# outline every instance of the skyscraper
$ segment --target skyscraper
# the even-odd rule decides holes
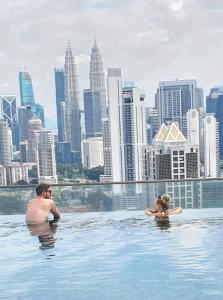
[[[63,108],[65,104],[64,87],[64,70],[62,69],[56,69],[54,70],[55,74],[55,78],[56,98],[56,102],[57,114],[57,118],[58,138],[58,142],[62,142],[65,140],[64,136],[65,128],[64,119],[65,121],[64,110]]]
[[[100,92],[100,101],[101,115],[101,119],[106,118],[107,114],[106,96],[105,81],[105,77],[104,72],[102,59],[101,55],[100,50],[97,44],[96,39],[94,39],[94,43],[93,43],[91,56],[90,67],[90,89],[92,90],[96,90]]]
[[[22,106],[18,108],[18,116],[19,128],[19,132],[20,142],[24,142],[28,137],[28,122],[32,117],[33,116],[32,107],[30,106]]]
[[[38,163],[37,167],[38,173],[39,182],[57,183],[56,166],[55,154],[55,150],[54,135],[52,131],[48,130],[43,130],[35,133],[38,135]]]
[[[31,119],[28,122],[28,142],[28,146],[27,161],[30,162],[37,163],[37,150],[38,140],[36,132],[42,130],[42,123],[40,119],[38,119],[36,115],[33,115]]]
[[[66,135],[65,137],[67,142],[71,143],[71,150],[73,153],[74,163],[80,164],[81,160],[81,137],[80,114],[80,99],[78,87],[78,78],[76,66],[72,52],[70,41],[68,44],[66,51],[64,70],[64,79],[65,99],[66,121]]]
[[[220,176],[219,159],[219,130],[218,123],[216,119],[213,114],[209,113],[204,113],[201,115],[200,124],[200,145],[202,173],[203,177],[218,177]]]
[[[176,179],[197,178],[200,176],[199,161],[199,146],[192,146],[186,139],[174,121],[171,125],[167,126],[163,123],[160,128],[153,140],[153,144],[148,146],[144,147],[144,173],[145,179],[155,179],[159,180],[170,179]]]
[[[21,105],[24,106],[35,106],[34,94],[33,91],[32,80],[30,74],[26,71],[22,72],[19,72],[19,81],[20,87]]]
[[[112,181],[123,181],[124,179],[123,168],[124,170],[124,156],[122,143],[123,135],[123,128],[122,105],[122,84],[121,69],[117,68],[109,68],[108,71],[107,83],[108,99],[108,108],[109,116],[110,124],[109,122],[110,128],[110,136],[109,141],[110,139],[111,163],[111,173]]]
[[[41,120],[43,128],[45,127],[45,120],[44,107],[42,105],[38,104],[36,104],[35,107],[35,112],[38,118]]]
[[[16,102],[16,96],[14,95],[1,95],[0,98],[0,111],[1,111],[0,115],[2,115],[2,119],[3,119],[8,122],[9,127],[11,128],[15,127],[15,126],[17,122]]]
[[[101,112],[100,105],[100,92],[97,90],[85,89],[84,92],[84,102],[85,122],[85,132],[86,138],[91,137],[95,137],[102,136]]]
[[[220,158],[222,161],[223,157],[223,87],[215,87],[210,90],[209,96],[206,97],[206,107],[207,113],[214,113],[214,115],[219,125],[219,140]]]
[[[123,136],[122,140],[123,142],[124,164],[123,176],[125,181],[137,181],[142,180],[143,161],[142,154],[143,156],[142,147],[147,144],[146,125],[145,96],[144,92],[140,89],[136,87],[124,87],[123,90],[122,107],[123,129]]]
[[[156,97],[157,103],[158,112],[159,128],[162,123],[177,122],[182,133],[187,136],[186,112],[190,109],[195,108],[196,100],[196,80],[176,80],[174,81],[164,81],[159,83],[159,88],[158,88]]]
[[[8,122],[0,119],[0,164],[5,165],[11,162],[12,156],[12,140],[11,130],[8,125]]]
[[[16,145],[18,149],[19,147],[19,143],[18,124],[17,120],[18,120],[17,116],[16,97],[15,95],[4,95],[0,96],[0,118],[1,118],[6,121],[11,129],[12,133],[13,146],[14,145]]]

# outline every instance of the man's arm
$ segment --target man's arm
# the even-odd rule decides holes
[[[59,210],[56,206],[55,202],[52,200],[51,205],[51,209],[50,210],[54,217],[54,220],[52,221],[56,221],[60,219],[60,214]]]

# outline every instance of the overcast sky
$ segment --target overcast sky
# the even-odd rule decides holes
[[[56,114],[55,105],[54,67],[63,67],[63,62],[67,41],[71,41],[73,52],[77,58],[79,77],[80,94],[82,89],[89,87],[89,62],[94,32],[102,54],[105,70],[109,67],[122,67],[123,81],[135,81],[136,85],[145,90],[148,103],[153,106],[154,94],[159,81],[173,79],[197,79],[198,86],[203,87],[206,95],[212,86],[223,84],[223,0],[217,0],[92,0],[10,0],[0,0],[0,94],[17,94],[17,104],[20,105],[18,82],[18,73],[26,67],[32,78],[36,102],[44,105],[46,117],[54,120]]]

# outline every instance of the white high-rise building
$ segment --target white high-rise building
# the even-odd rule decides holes
[[[37,131],[38,139],[38,161],[37,165],[38,175],[39,182],[58,183],[57,182],[56,166],[55,153],[54,134],[53,131],[47,130]]]
[[[102,166],[104,165],[103,148],[103,144],[102,137],[96,137],[92,138],[89,138],[85,140],[82,141],[82,162],[84,167],[88,169],[90,169],[98,166]]]
[[[25,181],[23,182],[29,183],[28,176],[29,164],[24,164],[16,162],[12,162],[12,163],[6,165],[7,183],[9,185],[15,184],[20,181]]]
[[[38,138],[38,134],[36,134],[37,131],[41,131],[42,129],[42,123],[40,119],[38,119],[36,115],[32,115],[34,116],[28,121],[27,130],[28,128],[28,151],[27,155],[28,161],[29,162],[37,163],[37,150]]]
[[[199,123],[199,114],[198,110],[194,109],[190,109],[187,113],[187,141],[192,145],[200,146],[199,145],[200,132]]]
[[[7,184],[6,169],[6,167],[2,165],[0,165],[0,186],[6,186]]]
[[[12,158],[12,137],[11,130],[8,125],[8,122],[0,119],[0,164],[5,165],[11,162]]]
[[[147,144],[146,121],[146,113],[145,96],[144,91],[136,87],[126,87],[123,89],[122,108],[123,136],[122,139],[123,146],[124,164],[123,177],[125,181],[138,181],[142,180],[143,166],[143,155],[142,148]]]
[[[108,108],[110,124],[110,132],[111,166],[111,173],[112,181],[119,182],[124,180],[124,176],[123,172],[124,168],[123,143],[122,141],[123,137],[123,129],[122,106],[122,86],[121,69],[117,68],[109,69],[108,70],[107,84],[108,100]]]
[[[219,136],[218,123],[215,118],[213,114],[204,114],[201,119],[201,138],[202,158],[202,162],[204,166],[204,174],[203,172],[204,177],[219,177],[220,175],[219,162]]]

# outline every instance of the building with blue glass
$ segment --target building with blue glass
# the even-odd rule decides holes
[[[26,71],[22,72],[19,72],[19,81],[20,89],[21,105],[24,106],[35,106],[34,94],[33,91],[32,80],[30,74]]]
[[[35,112],[37,116],[41,121],[42,123],[42,127],[45,127],[45,122],[44,109],[42,105],[38,104],[36,104],[35,107]]]
[[[54,73],[55,71],[55,80],[56,100],[57,118],[58,138],[58,142],[63,142],[64,140],[64,129],[65,131],[64,125],[63,127],[65,117],[64,114],[65,99],[64,94],[64,70],[55,68]]]
[[[101,117],[100,96],[100,91],[98,90],[85,89],[84,92],[84,101],[85,121],[85,130],[86,138],[93,137],[97,137],[102,136]]]
[[[158,111],[158,117],[159,129],[162,123],[166,123],[166,124],[174,122],[178,123],[180,129],[185,136],[187,135],[187,125],[186,114],[189,109],[194,109],[196,104],[196,93],[197,95],[196,80],[184,80],[164,81],[159,83],[159,87],[157,91],[156,99]]]
[[[206,109],[207,113],[214,113],[216,119],[219,125],[219,144],[220,160],[223,160],[223,87],[215,87],[217,88],[213,88],[210,90],[210,94],[206,97]]]

